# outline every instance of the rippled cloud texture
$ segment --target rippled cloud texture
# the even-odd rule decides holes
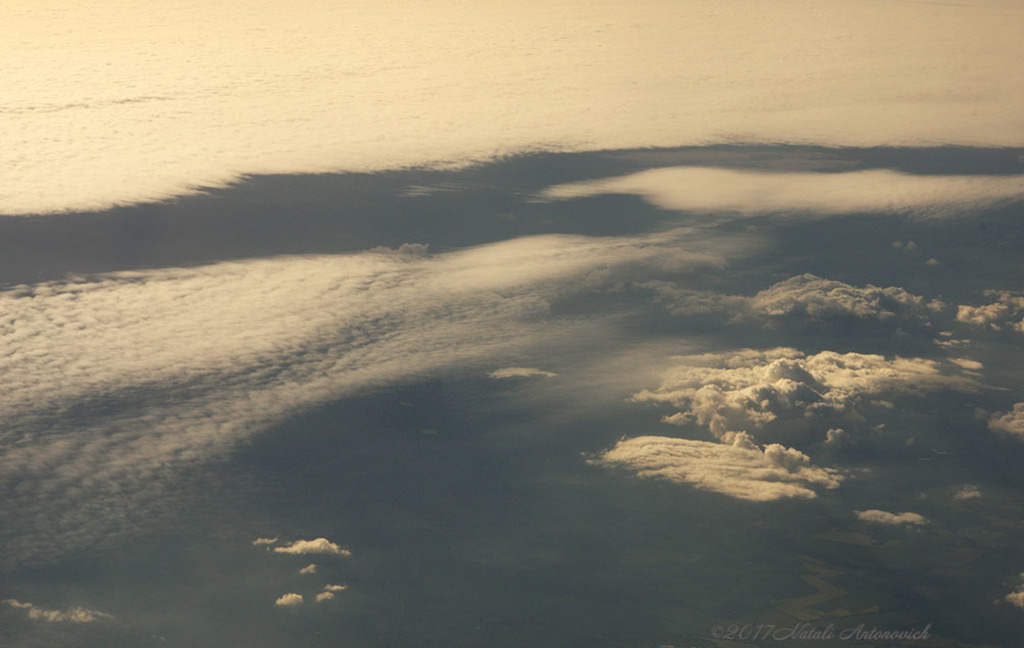
[[[683,229],[631,238],[596,239],[579,236],[541,236],[514,240],[436,256],[371,252],[353,255],[274,258],[188,268],[126,272],[16,287],[0,294],[0,304],[6,316],[0,327],[7,352],[0,360],[6,384],[0,403],[6,414],[9,450],[0,463],[4,486],[11,488],[19,519],[4,524],[8,533],[19,530],[5,559],[66,549],[97,534],[106,517],[96,511],[158,490],[161,476],[174,466],[223,454],[244,438],[296,411],[363,390],[446,370],[474,367],[517,350],[571,345],[585,326],[590,340],[601,337],[602,322],[550,318],[550,305],[558,298],[601,285],[617,272],[627,273],[651,266],[681,270],[721,266],[726,256],[739,255],[744,246],[706,234]],[[318,548],[308,543],[274,548],[279,553]],[[259,538],[254,544],[272,544],[276,539]]]
[[[682,1],[569,0],[516,4],[495,0],[471,3],[403,1],[383,4],[360,0],[343,3],[219,0],[200,4],[174,0],[145,7],[126,1],[18,0],[6,6],[0,33],[6,71],[0,109],[0,214],[23,214],[92,209],[159,199],[235,180],[243,174],[367,170],[428,163],[461,163],[537,148],[569,150],[758,141],[854,145],[960,144],[994,146],[1023,145],[1024,41],[1018,35],[1024,9],[1014,0],[982,0],[964,3],[866,2],[862,0]]]

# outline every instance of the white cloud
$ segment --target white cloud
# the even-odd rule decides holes
[[[838,486],[842,478],[837,471],[813,466],[806,455],[794,449],[771,443],[762,451],[751,443],[749,436],[738,435],[728,444],[665,437],[645,436],[623,440],[591,462],[597,465],[621,468],[633,472],[639,477],[664,479],[746,500],[765,501],[787,498],[815,498],[815,488],[831,489]]]
[[[679,412],[665,417],[667,422],[682,424],[691,421],[707,426],[714,435],[720,438],[728,432],[759,428],[783,415],[804,416],[818,412],[841,412],[856,409],[858,404],[869,401],[882,405],[894,394],[916,394],[945,389],[971,390],[977,386],[967,377],[945,374],[938,362],[924,359],[895,357],[891,359],[878,355],[825,351],[810,356],[790,348],[776,348],[763,351],[748,349],[724,353],[677,356],[673,359],[674,366],[663,374],[661,385],[655,389],[638,392],[632,399],[641,402],[669,403],[681,408]]]
[[[1024,608],[1024,583],[1019,588],[1009,594],[1005,598],[1006,601],[1019,608]],[[1021,573],[1019,578],[1024,579],[1024,573]]]
[[[340,4],[301,0],[289,4],[169,0],[140,13],[126,0],[83,4],[41,0],[9,7],[0,28],[7,58],[0,154],[0,214],[90,209],[165,197],[234,180],[246,174],[376,170],[435,162],[461,162],[534,149],[606,149],[738,141],[819,143],[831,146],[957,144],[991,146],[1024,146],[1018,108],[1024,103],[1023,54],[1016,3],[984,0],[967,4],[867,3],[857,0],[784,0],[767,5],[752,1],[681,0],[665,3],[579,2],[441,4],[402,0],[384,5],[364,0]]]
[[[315,599],[318,603],[333,599],[335,596],[333,592],[327,591],[323,591],[316,595]]]
[[[801,274],[777,283],[749,297],[694,290],[661,280],[642,282],[637,286],[654,291],[659,301],[664,302],[673,314],[684,316],[702,315],[718,313],[729,315],[733,320],[750,320],[761,321],[765,318],[800,317],[817,320],[846,316],[866,320],[915,320],[926,321],[931,314],[942,309],[944,304],[937,300],[928,301],[899,287],[855,286],[840,281],[825,279],[812,274]]]
[[[31,603],[23,602],[13,599],[8,599],[4,602],[14,608],[24,610],[30,619],[48,622],[90,623],[100,619],[114,618],[109,614],[74,606],[65,611],[51,610],[38,607]]]
[[[284,607],[294,607],[302,605],[304,601],[302,595],[295,593],[287,593],[275,600],[274,605]]]
[[[315,564],[310,564],[300,569],[299,572],[300,575],[304,575],[315,574],[317,571],[318,566]]]
[[[489,377],[496,379],[503,379],[527,377],[556,377],[557,373],[542,370],[537,368],[515,367],[506,367],[490,372]]]
[[[339,592],[348,589],[347,585],[328,584],[324,586],[324,591],[335,592]]]
[[[311,540],[299,540],[282,547],[275,547],[273,552],[289,554],[325,554],[345,556],[351,555],[350,551],[322,537]]]
[[[19,516],[1,522],[9,549],[2,561],[55,553],[97,538],[110,537],[131,522],[122,513],[161,495],[161,487],[182,464],[224,455],[240,441],[296,412],[357,392],[457,368],[484,371],[530,352],[594,344],[610,333],[599,318],[582,321],[550,317],[550,305],[557,299],[596,287],[593,272],[628,273],[669,260],[678,270],[719,265],[744,249],[742,244],[694,230],[678,230],[631,238],[555,236],[523,238],[440,255],[364,254],[276,258],[167,269],[124,272],[20,286],[0,292],[3,388],[0,393],[9,449],[0,460],[0,485],[11,489],[11,507]]]
[[[957,321],[980,326],[986,326],[995,330],[1001,330],[1004,326],[1019,332],[1024,332],[1024,295],[1010,291],[988,290],[984,294],[992,300],[989,304],[979,306],[959,305],[957,315]]]
[[[927,519],[919,514],[911,512],[905,512],[897,514],[879,510],[866,510],[862,511],[855,511],[858,518],[863,521],[875,524],[892,525],[922,525],[927,523]]]
[[[553,200],[565,200],[608,194],[637,195],[661,209],[703,212],[728,212],[746,215],[780,212],[796,212],[807,218],[820,218],[826,215],[859,212],[903,212],[926,215],[943,215],[979,206],[1021,199],[1024,195],[1024,176],[917,176],[889,170],[876,170],[827,173],[766,172],[688,166],[658,168],[620,177],[553,186],[543,191],[540,197]]]
[[[276,543],[278,539],[277,537],[271,538],[260,537],[255,539],[252,543],[253,546],[270,545]]]
[[[839,315],[848,315],[864,319],[888,319],[896,316],[925,318],[930,311],[940,310],[942,306],[938,301],[927,302],[920,296],[914,295],[899,287],[878,287],[869,284],[862,289],[839,281],[825,279],[809,274],[802,274],[778,283],[758,293],[752,300],[753,308],[764,315],[776,316],[802,315],[815,319]]]
[[[1024,440],[1024,402],[1014,404],[1012,410],[1004,413],[998,412],[992,414],[988,420],[988,425],[989,429]]]

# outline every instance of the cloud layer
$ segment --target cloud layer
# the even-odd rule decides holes
[[[92,209],[162,198],[237,179],[244,174],[372,170],[427,163],[462,162],[540,148],[572,150],[699,144],[735,140],[855,145],[957,144],[996,146],[1024,145],[1019,107],[1024,103],[1024,73],[1014,61],[1024,60],[1017,3],[994,0],[965,3],[867,3],[857,0],[714,1],[640,2],[559,0],[541,3],[427,3],[405,0],[382,5],[364,0],[339,4],[302,0],[289,4],[227,0],[199,5],[185,0],[170,0],[141,13],[127,0],[87,3],[42,0],[10,6],[0,29],[7,65],[0,123],[0,214]]]
[[[744,171],[720,168],[680,166],[659,168],[619,177],[554,186],[543,191],[540,197],[555,200],[575,199],[606,194],[634,194],[662,209],[701,212],[733,212],[745,215],[793,211],[807,217],[863,212],[902,212],[926,215],[944,215],[991,204],[1024,199],[1024,176],[920,176],[886,170],[875,170],[834,173],[809,173]]]
[[[13,495],[4,505],[4,534],[18,534],[4,560],[75,546],[91,534],[106,534],[95,525],[124,519],[123,510],[141,505],[136,498],[158,494],[161,481],[181,464],[222,455],[240,440],[296,411],[356,392],[453,368],[477,370],[505,362],[522,350],[578,343],[580,322],[549,318],[552,301],[602,284],[612,271],[671,266],[678,271],[719,265],[743,248],[697,232],[678,230],[640,237],[595,239],[576,236],[542,236],[503,242],[437,256],[372,253],[339,256],[289,257],[215,264],[193,268],[127,272],[23,286],[0,292],[0,334],[7,352],[0,359],[5,384],[0,403],[6,417],[7,452],[0,461],[0,478]],[[589,336],[600,335],[600,320],[586,322]]]
[[[842,478],[837,471],[813,466],[805,454],[773,443],[762,450],[751,443],[745,434],[728,444],[655,436],[644,436],[623,440],[591,462],[597,465],[625,469],[640,477],[661,479],[690,484],[701,489],[724,494],[735,498],[754,501],[767,501],[788,498],[815,498],[817,488],[837,488]]]

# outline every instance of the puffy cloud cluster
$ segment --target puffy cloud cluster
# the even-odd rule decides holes
[[[322,537],[311,540],[298,540],[282,547],[275,547],[273,551],[277,553],[293,554],[297,555],[308,554],[323,554],[345,556],[350,556],[352,552]]]
[[[1004,413],[997,412],[991,415],[988,421],[988,428],[994,431],[1012,436],[1024,441],[1024,402],[1014,404],[1013,409]]]
[[[515,367],[507,367],[495,370],[489,373],[489,377],[496,379],[524,378],[531,377],[555,377],[558,373],[542,370],[537,368]]]
[[[645,436],[622,440],[591,462],[597,465],[626,469],[640,477],[655,478],[690,484],[698,488],[750,501],[767,501],[788,498],[814,498],[817,494],[815,488],[836,488],[843,477],[835,470],[813,466],[806,454],[773,443],[762,450],[752,443],[748,435],[734,435],[731,443],[719,443],[655,436]]]
[[[13,599],[7,599],[5,603],[14,608],[24,610],[30,619],[48,622],[90,623],[100,619],[114,618],[109,614],[74,606],[65,611],[51,610],[38,607],[28,602],[23,602]]]
[[[472,160],[539,148],[599,150],[743,140],[877,146],[951,144],[1020,146],[1019,106],[1024,104],[1024,74],[1014,62],[1024,59],[1014,2],[935,7],[910,3],[865,3],[858,0],[788,0],[770,5],[693,0],[665,3],[589,2],[584,12],[574,0],[537,3],[446,3],[297,0],[287,5],[226,0],[210,4],[168,0],[140,13],[126,0],[87,3],[41,0],[8,7],[0,32],[10,64],[4,82],[0,214],[92,209],[162,198],[232,181],[246,174],[373,170]],[[873,205],[890,200],[885,183],[865,178],[840,198]],[[822,193],[791,191],[788,196],[807,205],[822,203]],[[759,196],[752,187],[740,203],[780,201],[778,195]],[[710,202],[699,182],[696,201]],[[716,192],[728,191],[728,179],[720,178]]]
[[[871,510],[855,511],[857,518],[863,521],[875,524],[890,525],[922,525],[927,523],[927,519],[919,514],[911,512],[905,512],[896,514],[876,509]]]
[[[958,213],[970,208],[1017,200],[1024,194],[1024,176],[956,176],[914,175],[888,170],[872,170],[831,173],[761,172],[708,167],[681,166],[652,169],[625,176],[553,186],[543,191],[540,197],[552,200],[575,199],[608,194],[637,195],[661,209],[749,216],[767,213],[791,213],[800,218],[821,218],[828,215],[863,212],[901,212],[931,216],[943,216]]]
[[[825,351],[809,356],[790,348],[775,348],[763,351],[749,349],[724,353],[678,356],[674,358],[674,366],[663,374],[661,386],[653,390],[644,390],[633,395],[634,401],[666,403],[681,407],[680,411],[665,418],[667,422],[683,424],[692,421],[707,426],[714,435],[721,438],[728,433],[759,428],[783,415],[805,416],[820,412],[843,412],[867,401],[885,405],[890,396],[946,389],[974,389],[975,383],[967,377],[945,374],[938,362],[925,359],[896,357],[891,359],[878,355]]]
[[[899,287],[855,286],[840,281],[825,279],[812,274],[802,274],[774,284],[750,297],[695,290],[664,281],[647,281],[637,286],[654,291],[659,301],[663,302],[673,314],[683,316],[722,314],[734,321],[748,320],[761,321],[767,318],[805,318],[816,321],[840,317],[849,317],[865,320],[927,320],[931,314],[942,309],[944,304],[937,300],[928,301]]]
[[[983,293],[993,301],[988,304],[979,306],[959,305],[956,319],[961,322],[974,325],[983,326],[996,330],[1001,330],[1005,327],[1020,332],[1024,332],[1024,296],[1018,293],[1007,291],[988,290]]]
[[[125,521],[123,506],[146,506],[180,464],[222,455],[241,440],[295,412],[351,393],[456,368],[493,366],[549,345],[588,344],[603,331],[600,319],[583,322],[550,318],[551,302],[594,287],[593,272],[628,271],[669,261],[678,269],[716,266],[743,245],[689,229],[634,237],[536,236],[438,255],[361,253],[352,255],[288,257],[211,264],[206,266],[125,272],[19,286],[0,292],[1,375],[0,408],[4,411],[8,450],[0,460],[0,485],[13,490],[3,515],[18,515],[0,523],[6,546],[5,562],[24,554],[47,554],[115,533]]]
[[[323,591],[322,591],[316,595],[315,599],[318,603],[334,599],[337,592],[343,591],[347,589],[346,585],[329,584],[324,586]]]
[[[302,568],[297,572],[301,575],[305,575],[314,574],[317,572],[318,566],[312,563]]]

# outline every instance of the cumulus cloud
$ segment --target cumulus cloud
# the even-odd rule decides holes
[[[889,397],[900,394],[919,394],[942,389],[972,390],[977,386],[970,378],[944,373],[941,363],[925,359],[896,357],[889,359],[879,355],[825,351],[810,356],[790,348],[775,348],[763,351],[748,349],[723,353],[678,356],[673,359],[674,366],[663,374],[661,385],[653,390],[643,390],[633,396],[634,401],[672,404],[682,409],[664,418],[667,422],[682,424],[693,421],[706,426],[719,439],[729,432],[760,428],[782,416],[808,416],[817,413],[855,411],[860,403],[886,404]]]
[[[492,379],[502,379],[532,377],[556,377],[557,373],[542,370],[537,368],[517,367],[507,367],[493,371],[488,374]]]
[[[966,358],[951,358],[949,361],[968,371],[976,372],[981,370],[985,367],[981,362]]]
[[[295,593],[287,593],[275,600],[274,605],[284,607],[295,607],[303,605],[304,600],[302,595]]]
[[[326,584],[323,589],[330,592],[339,592],[348,589],[348,585]]]
[[[777,283],[749,297],[694,290],[662,280],[639,283],[639,287],[652,290],[674,315],[687,316],[714,314],[726,314],[734,321],[751,320],[761,321],[766,318],[805,318],[816,321],[839,317],[851,317],[863,320],[911,320],[926,321],[930,315],[942,309],[944,304],[937,300],[928,301],[899,287],[855,286],[840,281],[825,279],[812,274],[801,274]]]
[[[970,208],[1021,199],[1024,194],[1024,176],[917,176],[889,170],[875,170],[834,173],[780,173],[686,166],[658,168],[620,177],[553,186],[543,191],[540,197],[552,200],[567,200],[607,194],[637,195],[661,209],[700,212],[726,212],[744,215],[787,212],[797,213],[806,218],[818,218],[833,214],[865,212],[901,212],[933,216],[945,215]]]
[[[1004,413],[997,412],[992,414],[988,420],[988,428],[994,431],[1024,440],[1024,402],[1014,404],[1013,409]]]
[[[253,546],[270,545],[276,543],[278,539],[277,537],[269,538],[260,537],[255,539],[252,543]]]
[[[316,574],[318,567],[316,564],[310,564],[305,567],[301,568],[298,573],[302,575]]]
[[[65,611],[51,610],[38,607],[28,602],[23,602],[13,599],[6,599],[6,603],[13,608],[23,610],[30,619],[48,622],[90,623],[102,619],[114,618],[109,614],[74,606]]]
[[[350,556],[351,552],[332,542],[323,537],[312,540],[299,540],[282,547],[275,547],[273,551],[277,553],[294,554],[298,555],[305,554],[324,554],[346,556]]]
[[[950,6],[834,0],[793,0],[771,5],[692,0],[655,4],[597,0],[580,12],[578,2],[558,0],[505,7],[428,4],[403,0],[385,6],[365,0],[339,4],[303,0],[287,5],[224,2],[199,6],[187,0],[168,0],[142,15],[125,0],[86,4],[43,0],[18,4],[5,13],[0,38],[17,64],[8,71],[4,85],[1,214],[91,209],[162,198],[232,181],[246,174],[376,170],[432,163],[462,162],[538,148],[588,150],[738,141],[819,143],[832,146],[949,144],[1023,146],[1018,109],[1024,102],[1024,74],[1014,62],[1024,59],[1014,3]]]
[[[842,476],[835,470],[813,466],[806,455],[794,449],[772,443],[762,450],[752,444],[748,435],[736,435],[730,444],[654,436],[644,436],[623,440],[590,462],[596,465],[612,468],[622,468],[644,478],[655,478],[690,484],[698,488],[750,501],[767,501],[788,498],[813,498],[817,496],[816,488],[833,489],[841,483]]]
[[[1024,295],[1009,291],[986,290],[984,294],[990,299],[991,303],[979,306],[959,305],[956,318],[959,322],[1001,330],[1005,327],[1020,332],[1024,332]]]
[[[275,258],[166,269],[124,272],[14,287],[0,292],[1,375],[0,407],[5,413],[8,451],[0,460],[0,483],[12,493],[5,515],[19,514],[0,523],[8,550],[3,561],[23,554],[47,554],[113,534],[130,522],[122,512],[162,493],[160,487],[181,464],[224,455],[241,440],[295,412],[354,393],[459,367],[491,368],[530,351],[592,343],[602,335],[602,320],[577,321],[550,317],[550,305],[559,299],[594,287],[593,271],[631,273],[668,259],[677,269],[715,267],[744,249],[740,243],[691,229],[633,237],[540,236],[502,242],[440,255],[363,254]]]
[[[318,603],[333,599],[335,596],[335,594],[329,591],[323,591],[316,595],[315,599]]]
[[[905,512],[896,514],[880,510],[871,510],[855,511],[858,518],[863,521],[875,524],[890,525],[922,525],[927,523],[927,519],[919,514],[911,512]]]

